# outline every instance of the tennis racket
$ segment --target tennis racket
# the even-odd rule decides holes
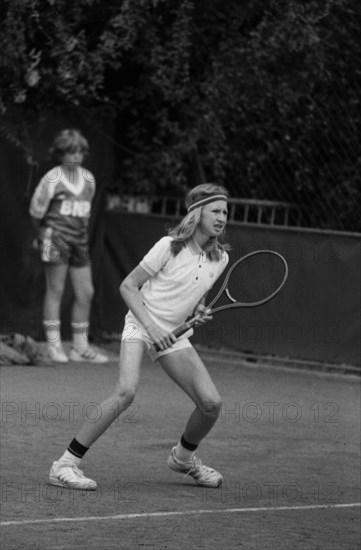
[[[212,315],[224,310],[235,308],[245,308],[256,307],[266,303],[273,299],[280,291],[286,282],[288,275],[288,266],[284,257],[280,254],[274,251],[268,250],[258,250],[250,253],[239,259],[231,266],[219,291],[215,297],[208,306],[208,314]],[[200,316],[194,316],[172,332],[177,337],[182,335],[196,324]],[[229,300],[226,304],[214,307],[223,294]]]

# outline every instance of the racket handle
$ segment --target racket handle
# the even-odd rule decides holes
[[[193,318],[186,322],[184,323],[178,327],[173,331],[173,333],[177,338],[186,332],[194,326],[195,322],[195,318]]]
[[[178,327],[174,330],[173,329],[173,333],[177,338],[186,332],[194,326],[195,322],[195,318],[193,318],[186,322],[184,323]],[[157,345],[153,346],[155,347],[156,351],[160,351]]]

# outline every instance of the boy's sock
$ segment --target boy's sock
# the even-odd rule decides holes
[[[89,347],[88,336],[89,326],[89,322],[71,322],[72,329],[73,341],[73,346],[77,351],[82,352]]]
[[[63,461],[69,463],[79,466],[80,462],[89,448],[82,445],[74,438],[70,444],[68,448],[60,458],[59,461]]]
[[[60,320],[44,320],[43,323],[46,340],[48,344],[61,347],[61,324]]]
[[[181,439],[176,447],[175,452],[176,458],[181,461],[186,462],[191,460],[194,454],[194,453],[198,446],[190,443],[185,440],[183,434],[181,438]]]

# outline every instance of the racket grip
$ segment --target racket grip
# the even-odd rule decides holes
[[[195,322],[195,318],[193,318],[186,322],[184,323],[178,327],[174,330],[173,329],[173,333],[177,338],[186,332],[194,326]],[[156,351],[160,351],[159,347],[157,345],[153,346],[155,347]]]
[[[195,323],[195,319],[194,318],[184,323],[178,327],[173,331],[173,333],[177,338],[186,332],[193,327]]]

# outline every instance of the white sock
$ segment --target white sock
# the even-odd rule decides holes
[[[60,457],[59,461],[73,464],[77,466],[79,466],[82,459],[77,457],[71,453],[70,453],[67,449],[61,457]]]
[[[56,346],[61,348],[61,334],[60,327],[61,329],[61,324],[60,320],[44,320],[43,322],[46,340],[48,344]]]
[[[175,452],[176,458],[181,461],[183,462],[187,462],[191,460],[194,454],[194,452],[184,448],[181,444],[180,442],[179,442],[176,447]]]
[[[77,351],[82,352],[89,347],[88,337],[89,323],[87,322],[71,322],[73,338],[73,346]]]

